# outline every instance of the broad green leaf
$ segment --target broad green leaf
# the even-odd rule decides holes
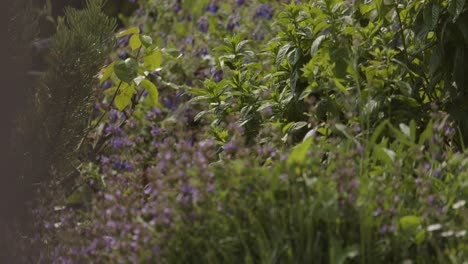
[[[276,59],[276,67],[279,67],[284,58],[284,57],[291,47],[292,46],[288,43],[282,47],[281,48],[278,53]]]
[[[130,104],[132,96],[134,95],[135,91],[134,85],[133,83],[130,85],[124,83],[121,91],[116,97],[114,103],[118,110],[121,111],[127,107]]]
[[[142,44],[146,47],[148,47],[152,45],[153,44],[153,40],[150,36],[146,35],[144,35],[140,34],[139,37],[140,35],[140,40]]]
[[[148,93],[150,101],[152,106],[160,106],[159,101],[159,94],[157,89],[155,85],[150,81],[146,79],[143,79],[140,84]]]
[[[440,8],[438,4],[434,2],[430,3],[431,4],[426,5],[423,11],[423,17],[424,23],[428,28],[429,30],[433,30],[437,24],[439,17],[440,12]]]
[[[318,37],[313,41],[311,48],[311,56],[313,57],[316,53],[318,50],[321,43],[322,43],[326,36],[324,35],[322,35]]]
[[[127,83],[132,83],[133,79],[137,77],[138,73],[138,63],[133,59],[129,58],[124,61],[122,60],[117,61],[114,66],[114,71],[117,77],[121,80]]]
[[[466,0],[452,0],[449,5],[448,8],[449,13],[453,16],[452,21],[454,23],[455,23],[459,15],[462,13],[465,3]]]
[[[301,50],[300,48],[296,48],[289,52],[288,56],[288,60],[289,64],[294,65],[298,62],[302,55],[301,54]]]
[[[301,164],[307,157],[307,153],[309,149],[312,144],[312,138],[309,138],[304,141],[295,147],[293,151],[290,154],[287,160],[287,165],[290,166],[297,164]]]
[[[141,47],[142,43],[140,39],[140,35],[139,34],[135,34],[130,38],[129,45],[132,50],[135,50]]]
[[[405,232],[410,233],[414,233],[417,229],[420,226],[421,222],[420,218],[414,215],[408,215],[410,216],[405,216],[401,218],[400,219],[400,226],[402,231]]]
[[[158,50],[154,50],[148,55],[144,57],[144,63],[145,69],[149,71],[153,71],[160,67],[162,62],[162,53]]]
[[[131,27],[131,28],[124,30],[116,34],[117,39],[118,38],[131,34],[139,34],[140,32],[140,31],[139,27]]]
[[[112,62],[111,64],[106,67],[102,76],[100,79],[100,84],[101,84],[105,81],[110,78],[110,77],[114,71],[114,66],[115,62]]]

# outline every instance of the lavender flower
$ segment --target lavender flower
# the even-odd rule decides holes
[[[264,18],[268,20],[271,20],[273,16],[273,10],[266,4],[261,4],[256,11],[255,16],[254,14],[254,19],[260,18]]]
[[[207,31],[208,33],[209,26],[209,22],[207,18],[205,17],[201,17],[198,22],[198,28],[202,31],[206,33]]]

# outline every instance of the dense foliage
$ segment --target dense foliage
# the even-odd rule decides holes
[[[47,246],[40,260],[64,263],[392,263],[460,263],[467,258],[467,238],[468,158],[464,146],[468,137],[465,100],[468,38],[468,11],[464,0],[416,1],[347,1],[329,0],[303,1],[211,1],[207,0],[141,1],[134,3],[139,7],[131,17],[120,17],[126,27],[116,34],[117,45],[99,74],[93,69],[102,62],[86,53],[74,53],[83,85],[74,107],[84,106],[90,90],[90,72],[98,75],[94,88],[96,103],[83,139],[70,141],[66,148],[80,153],[79,176],[73,189],[53,181],[44,187],[44,201],[35,212],[40,234],[32,243]],[[56,39],[65,39],[60,34],[78,34],[76,38],[66,38],[73,47],[80,46],[80,32],[90,37],[82,23],[74,29],[74,22],[79,13],[67,12],[71,31],[58,30]],[[97,13],[89,25],[102,25],[102,32],[95,35],[97,43],[104,43],[102,38],[113,25],[99,22]],[[71,127],[46,125],[57,133]],[[97,12],[97,1],[89,1],[88,10]],[[65,82],[55,87],[61,92],[73,83]],[[73,156],[63,162],[74,164]],[[108,55],[99,49],[99,56]],[[54,60],[52,66],[62,64]]]

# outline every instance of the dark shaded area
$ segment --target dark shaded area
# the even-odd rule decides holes
[[[29,51],[27,43],[17,43],[25,40],[16,38],[22,33],[27,25],[22,24],[18,14],[18,5],[23,1],[13,0],[5,0],[0,7],[2,13],[0,16],[0,23],[2,40],[0,45],[0,80],[1,88],[0,101],[0,148],[0,216],[0,263],[19,263],[12,258],[14,254],[13,250],[21,240],[12,238],[12,225],[25,211],[25,202],[32,198],[32,193],[25,190],[25,185],[22,178],[19,175],[21,164],[21,157],[20,150],[16,149],[14,144],[12,144],[16,118],[18,114],[26,105],[25,94],[28,88],[32,86],[32,80],[27,77],[27,72],[31,65],[32,60]],[[21,225],[24,223],[15,223]]]

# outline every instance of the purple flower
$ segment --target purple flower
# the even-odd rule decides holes
[[[253,34],[254,41],[255,40],[264,40],[264,34],[260,33],[261,34]]]
[[[110,120],[115,122],[118,118],[118,114],[119,112],[115,109],[111,109],[109,113],[109,117],[112,119]]]
[[[121,132],[121,130],[119,126],[120,125],[114,124],[110,124],[105,128],[104,132],[107,133],[112,133],[117,134]]]
[[[130,37],[131,39],[132,34],[131,34],[124,36],[117,39],[117,44],[122,47],[126,47],[129,43]]]
[[[134,252],[135,252],[137,248],[137,243],[135,241],[131,241],[133,242],[130,242],[130,249]]]
[[[423,165],[426,171],[429,171],[431,167],[429,163],[428,162],[424,162],[424,164]]]
[[[382,214],[382,212],[383,212],[381,208],[377,208],[374,212],[373,214],[374,216],[378,216]]]
[[[117,138],[112,138],[110,141],[111,144],[113,148],[121,148],[124,144],[123,140],[119,137]]]
[[[215,190],[215,185],[213,184],[209,184],[207,187],[207,191],[210,192],[216,191]]]
[[[224,145],[224,148],[223,146],[224,151],[229,152],[233,152],[237,150],[237,146],[232,140],[228,142]]]
[[[118,57],[123,60],[127,59],[129,55],[128,54],[127,52],[123,52],[119,53]]]
[[[353,126],[353,129],[355,133],[357,133],[361,132],[361,128],[359,124],[357,124]]]
[[[207,31],[208,33],[209,26],[209,22],[207,18],[205,17],[201,17],[198,22],[198,28],[202,31],[206,33]]]
[[[434,201],[434,197],[431,195],[427,198],[427,202],[429,205],[433,205]]]
[[[155,107],[153,107],[153,112],[157,115],[163,114],[162,113],[162,112],[159,108]]]
[[[205,9],[205,10],[210,12],[210,13],[214,14],[218,11],[218,7],[213,3],[212,3],[206,8]]]
[[[223,72],[220,70],[216,71],[215,72],[213,75],[213,79],[214,77],[215,82],[220,82],[223,78]]]
[[[158,127],[154,126],[153,126],[151,130],[151,135],[155,136],[160,134],[160,129]]]
[[[101,160],[101,164],[104,165],[108,164],[110,161],[110,159],[108,157],[104,156],[102,156],[100,162]]]
[[[109,81],[105,81],[102,86],[104,89],[108,89],[108,88],[112,87],[112,83]]]
[[[244,4],[245,0],[237,0],[236,2],[237,6],[242,6]]]
[[[85,249],[84,248],[84,253],[87,254],[93,251],[94,251],[94,248],[95,250],[98,244],[98,240],[96,239],[94,239],[89,246]]]
[[[388,230],[388,226],[385,224],[381,227],[380,232],[383,236],[384,235],[386,234]]]
[[[254,14],[254,19],[260,18],[264,18],[268,20],[271,20],[273,16],[273,10],[266,4],[261,4],[257,10],[256,11],[255,16]]]
[[[170,216],[172,213],[171,214],[171,209],[166,207],[165,209],[164,207],[164,213],[166,216]]]
[[[422,184],[422,179],[421,178],[417,178],[415,181],[416,185],[419,186]]]
[[[129,164],[125,161],[115,161],[113,165],[113,169],[118,170],[124,170],[131,171],[133,168],[133,166]]]

